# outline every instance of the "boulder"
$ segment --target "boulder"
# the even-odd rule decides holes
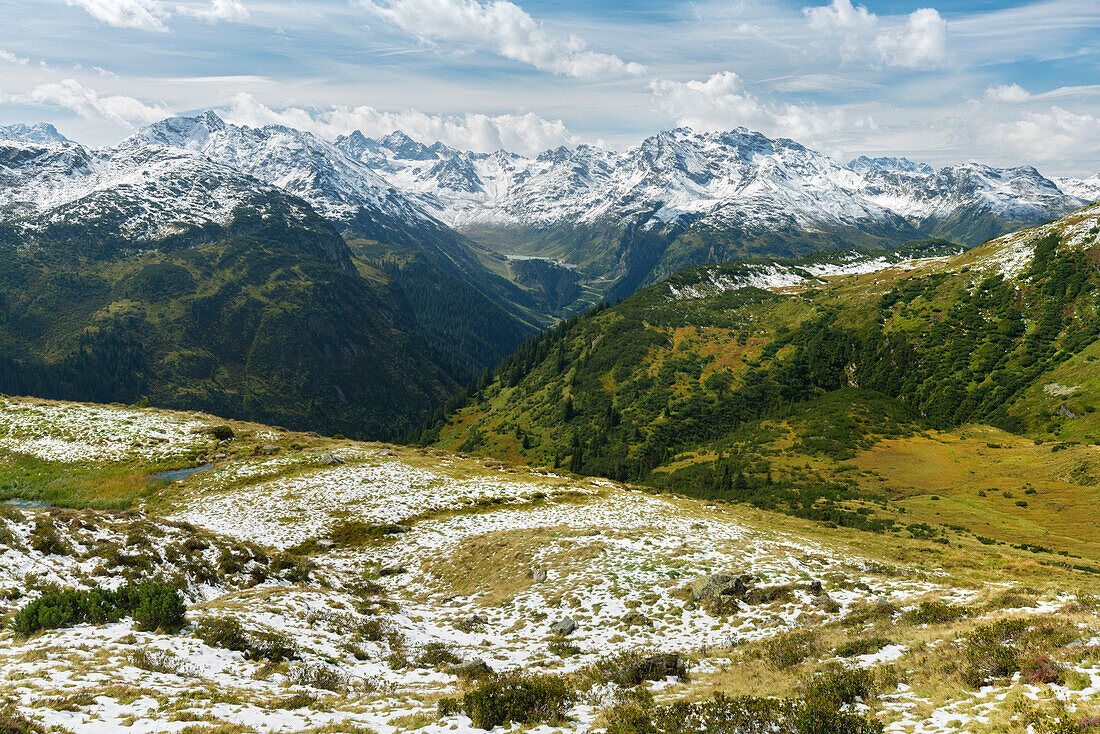
[[[383,566],[379,571],[379,576],[391,576],[403,574],[408,570],[403,566],[399,565]]]
[[[345,460],[332,454],[325,454],[320,457],[321,464],[328,466],[341,465],[346,464]]]
[[[485,680],[491,678],[494,674],[493,670],[483,659],[475,659],[446,667],[445,671],[461,679],[468,680]]]
[[[544,569],[538,568],[540,569],[534,569],[532,573],[532,578],[535,583],[544,583],[547,579],[547,571]]]
[[[1061,417],[1073,419],[1080,417],[1064,403],[1059,406],[1059,407],[1054,414],[1057,417]]]
[[[568,636],[575,630],[577,626],[575,621],[570,616],[566,616],[552,625],[551,630],[554,633],[561,636]]]
[[[722,607],[736,607],[736,599],[744,596],[748,585],[754,578],[749,574],[736,575],[731,573],[718,573],[696,581],[691,588],[691,595],[693,600],[703,606],[711,608]]]
[[[812,603],[815,607],[829,613],[834,613],[840,610],[840,605],[827,594],[824,593],[814,596]]]
[[[629,626],[651,626],[652,622],[643,614],[637,610],[633,610],[625,615],[622,619],[622,624]]]
[[[809,586],[809,590],[812,595],[817,596],[821,595],[823,592],[823,587],[822,582],[818,580],[814,580]]]

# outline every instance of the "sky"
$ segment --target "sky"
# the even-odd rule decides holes
[[[1100,0],[704,0],[290,0],[0,0],[0,124],[48,121],[73,140],[94,145],[112,144],[159,118],[213,109],[239,125],[288,124],[330,138],[358,129],[373,137],[399,129],[419,140],[486,152],[503,148],[528,155],[553,146],[587,143],[623,149],[672,126],[716,131],[740,126],[801,142],[843,160],[860,155],[901,155],[938,166],[975,160],[996,165],[1034,165],[1047,175],[1089,175],[1100,170]]]

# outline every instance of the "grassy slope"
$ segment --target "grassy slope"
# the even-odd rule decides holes
[[[898,732],[1026,732],[1028,715],[1053,718],[1067,699],[1078,718],[1095,712],[1095,696],[1082,691],[1097,672],[1097,601],[1085,593],[1096,577],[1054,565],[1049,555],[981,543],[970,534],[949,532],[946,542],[858,533],[739,505],[643,495],[609,483],[542,475],[495,462],[406,447],[382,447],[231,422],[239,438],[220,448],[204,435],[188,433],[166,453],[167,463],[202,460],[225,450],[242,459],[155,491],[140,505],[147,513],[52,513],[63,539],[111,528],[106,544],[120,545],[129,559],[157,558],[167,530],[175,546],[181,527],[194,539],[220,545],[265,542],[254,526],[222,517],[223,503],[236,497],[252,507],[251,519],[288,535],[305,526],[324,538],[345,521],[376,521],[371,513],[416,497],[424,481],[437,489],[438,510],[406,517],[410,532],[311,552],[313,582],[305,587],[240,571],[191,601],[188,618],[239,618],[247,628],[276,631],[300,650],[301,660],[271,665],[199,643],[192,628],[173,636],[95,625],[18,639],[1,630],[2,694],[13,698],[29,718],[68,725],[101,722],[147,731],[166,718],[235,730],[267,730],[256,722],[257,713],[295,710],[294,730],[319,732],[402,729],[424,726],[471,732],[465,720],[436,714],[437,700],[472,688],[439,665],[409,665],[429,639],[465,657],[485,658],[493,668],[561,673],[582,692],[591,687],[592,666],[621,651],[656,649],[684,654],[694,664],[690,681],[661,685],[658,700],[707,700],[713,693],[793,696],[806,681],[836,664],[835,647],[860,641],[902,646],[891,658],[861,663],[874,673],[876,696],[866,700],[872,715]],[[979,626],[1009,616],[1069,632],[1041,640],[1025,653],[1048,655],[1064,670],[1066,688],[997,678],[984,693],[962,680],[967,637]],[[115,408],[97,426],[78,417],[73,405],[15,400],[0,408],[5,423],[18,423],[23,438],[51,436],[78,443],[108,424],[107,439],[143,420],[210,426],[223,422],[210,416]],[[789,584],[781,599],[718,614],[697,606],[685,592],[699,575],[728,568],[760,575],[754,586]],[[78,586],[136,572],[86,558],[21,552],[39,580]],[[364,499],[329,506],[306,495],[294,510],[266,498],[294,480],[366,488]],[[9,614],[42,591],[4,567],[0,611]],[[305,664],[322,665],[347,677],[339,686],[289,685],[289,673]],[[951,600],[964,618],[930,622],[913,613],[917,602]],[[819,579],[844,610],[822,611],[804,597],[810,579]],[[581,709],[576,720],[551,724],[546,731],[598,731],[598,712]],[[579,630],[564,641],[546,635],[546,625],[566,612],[579,621]],[[168,668],[159,672],[135,663],[134,649],[167,650]],[[121,462],[85,462],[101,469],[148,466],[150,445]],[[471,480],[504,502],[466,503]],[[472,613],[492,621],[474,635],[454,629]],[[3,527],[27,529],[51,513],[30,513],[20,524],[3,514]],[[409,570],[398,578],[374,574],[379,566],[399,561]],[[34,405],[43,408],[36,422],[7,419]],[[325,466],[320,458],[329,451],[348,458],[347,465]],[[527,574],[533,563],[551,572],[540,586]],[[644,613],[653,626],[624,623],[628,612]],[[266,441],[281,447],[276,457],[255,453]],[[1003,435],[967,426],[989,442],[1004,441]],[[191,525],[160,525],[172,515],[188,517]],[[278,558],[276,549],[248,545],[252,552]],[[386,641],[364,630],[393,630]],[[405,489],[399,485],[406,471],[415,478]],[[925,441],[952,442],[935,432]],[[509,499],[526,492],[530,503]]]
[[[890,505],[873,513],[902,523],[925,522],[964,525],[978,535],[1012,543],[1026,542],[1096,558],[1100,536],[1087,519],[1096,507],[1100,422],[1089,399],[1095,379],[1096,275],[1092,268],[1099,210],[1092,206],[1045,228],[1004,238],[953,258],[930,261],[912,270],[896,268],[833,279],[816,289],[779,295],[756,291],[727,292],[706,298],[671,299],[668,284],[657,285],[616,306],[570,322],[517,354],[491,382],[425,436],[441,447],[640,481],[713,497],[724,467],[747,478],[748,497],[766,480],[793,486],[840,485],[848,489],[832,498],[841,506],[858,507],[855,495],[890,498]],[[1036,247],[1046,248],[1041,265],[1022,263],[1007,280],[987,279],[1013,260],[1029,260]],[[674,275],[672,286],[704,282],[707,268]],[[756,387],[761,374],[780,378],[778,397]],[[1014,434],[965,423],[984,419],[1012,429]],[[811,385],[783,397],[790,380]],[[877,391],[835,391],[854,383]],[[749,407],[730,415],[727,407],[740,401]],[[1063,402],[1076,418],[1056,414]],[[751,411],[754,399],[764,406],[757,416]]]

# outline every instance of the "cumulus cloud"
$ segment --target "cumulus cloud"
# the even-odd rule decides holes
[[[1015,103],[1025,102],[1031,99],[1031,94],[1016,83],[1009,85],[995,85],[988,88],[985,93],[987,99],[998,102]]]
[[[81,7],[98,20],[112,26],[158,32],[167,32],[167,23],[172,14],[172,10],[180,14],[197,18],[211,23],[221,21],[242,21],[248,19],[248,11],[240,0],[215,0],[199,5],[178,3],[170,6],[161,0],[67,0],[68,5]]]
[[[36,87],[28,94],[11,97],[13,101],[43,105],[55,105],[69,109],[84,118],[102,118],[130,128],[134,123],[150,123],[167,117],[170,111],[161,104],[151,105],[132,97],[121,95],[101,95],[95,90],[81,84],[72,78],[59,82],[42,84]]]
[[[948,24],[934,8],[923,8],[910,13],[902,23],[884,23],[864,6],[853,6],[851,0],[833,0],[829,5],[802,8],[812,30],[831,39],[838,40],[841,56],[846,62],[863,61],[878,66],[891,66],[911,68],[932,68],[942,66],[948,59]]]
[[[359,0],[364,7],[398,27],[424,41],[436,40],[485,47],[506,58],[528,64],[538,69],[569,77],[592,77],[644,74],[645,66],[631,62],[625,62],[617,56],[591,51],[583,40],[574,35],[563,36],[548,31],[519,6],[506,0],[493,0],[484,3],[477,0],[390,0],[382,6],[372,0]]]
[[[1076,113],[1057,106],[1052,106],[1048,110],[1026,113],[1019,119],[991,123],[986,125],[982,136],[987,144],[1012,151],[1029,162],[1050,163],[1073,162],[1085,153],[1093,153],[1100,135],[1100,118],[1086,113]]]
[[[442,116],[429,114],[416,110],[386,111],[367,106],[348,107],[340,106],[318,111],[310,111],[295,107],[272,109],[245,92],[235,96],[233,103],[222,111],[226,120],[235,124],[255,127],[270,124],[280,124],[312,132],[321,137],[330,139],[358,130],[371,137],[378,137],[399,129],[419,141],[430,142],[439,141],[456,148],[481,152],[490,152],[503,149],[525,154],[534,154],[554,146],[575,144],[579,141],[560,120],[547,120],[531,113],[519,115],[509,114],[491,116],[478,113]]]
[[[14,54],[0,48],[0,62],[25,66],[29,63],[29,59],[24,57],[19,57]]]
[[[769,134],[791,137],[801,142],[815,144],[828,139],[845,121],[844,111],[822,109],[815,106],[804,107],[790,104],[776,104],[763,101],[748,91],[739,75],[731,71],[715,73],[704,81],[679,82],[667,80],[655,80],[649,85],[659,107],[680,124],[698,129],[728,130],[738,126],[743,126]]]

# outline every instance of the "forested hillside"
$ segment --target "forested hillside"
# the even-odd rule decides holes
[[[422,433],[421,440],[445,447],[659,486],[706,497],[754,499],[814,514],[822,497],[867,496],[867,484],[833,470],[883,439],[927,435],[977,422],[1040,442],[1100,441],[1091,395],[1094,369],[1082,368],[1097,359],[1100,208],[1093,206],[1042,227],[1008,236],[966,253],[880,267],[867,273],[792,279],[800,263],[737,263],[687,270],[612,307],[599,307],[531,340]],[[829,471],[807,469],[821,457],[831,460]],[[813,486],[804,498],[788,494]],[[776,283],[768,290],[763,271]]]
[[[256,418],[292,427],[361,436],[392,436],[407,430],[473,370],[453,352],[434,351],[423,336],[401,291],[379,270],[356,271],[346,245],[328,222],[316,216],[304,226],[243,210],[209,243],[181,248],[167,244],[137,254],[125,243],[107,244],[86,234],[26,247],[15,241],[5,242],[0,260],[0,392],[67,399],[137,402]]]

